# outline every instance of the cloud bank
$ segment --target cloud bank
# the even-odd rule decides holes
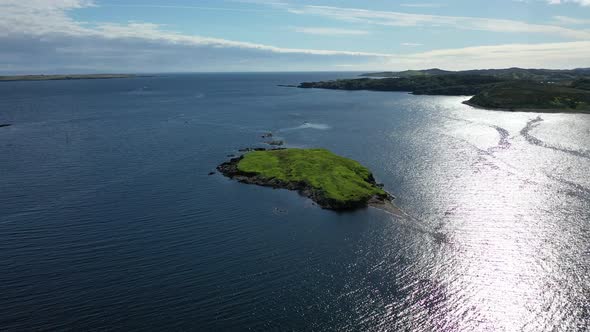
[[[297,32],[314,35],[338,36],[341,35],[347,36],[354,35],[366,35],[370,33],[365,30],[345,29],[333,28],[311,27],[296,27],[292,29]]]
[[[267,45],[184,34],[169,30],[164,26],[145,22],[113,23],[92,23],[75,21],[70,14],[74,10],[96,6],[91,0],[0,0],[0,73],[18,73],[139,72],[241,71],[285,71],[308,70],[396,70],[400,69],[438,67],[453,69],[507,67],[511,66],[564,68],[590,66],[590,41],[575,41],[560,43],[530,45],[526,44],[485,46],[404,54],[391,54],[351,51],[286,48]],[[463,24],[473,27],[515,31],[531,30],[531,25],[520,25],[512,23],[512,27],[488,27],[481,19],[455,18],[436,16],[375,12],[331,7],[307,6],[303,8],[308,14],[328,16],[351,21],[366,20],[395,25],[440,24],[454,25]],[[301,32],[314,34],[362,34],[364,30],[313,28],[299,28]],[[566,29],[562,30],[541,26],[536,28],[551,33],[565,34],[576,40],[581,36]]]
[[[573,3],[578,4],[582,6],[590,6],[590,0],[547,0],[549,4],[556,4]]]

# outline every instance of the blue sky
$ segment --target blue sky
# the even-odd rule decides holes
[[[396,70],[438,67],[448,69],[494,68],[511,66],[557,68],[590,67],[590,0],[537,0],[455,1],[325,0],[316,1],[294,0],[168,0],[0,0],[0,73],[109,72],[198,72],[208,71]]]

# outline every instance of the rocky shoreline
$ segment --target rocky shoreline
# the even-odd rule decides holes
[[[530,108],[505,108],[499,107],[481,106],[470,101],[471,100],[467,100],[462,102],[462,104],[478,109],[485,110],[493,111],[512,112],[535,113],[564,113],[564,110],[560,109]],[[578,112],[581,113],[590,113],[590,111],[585,112]]]
[[[220,173],[227,177],[238,181],[242,183],[252,184],[279,189],[286,189],[296,191],[303,196],[311,199],[321,207],[325,209],[344,211],[364,208],[371,206],[395,214],[399,214],[402,212],[391,202],[394,198],[391,194],[381,195],[375,195],[368,200],[358,201],[349,201],[343,202],[326,197],[322,191],[315,188],[305,182],[288,182],[273,178],[270,179],[262,177],[257,174],[243,172],[238,169],[238,165],[244,156],[239,156],[221,164],[216,168]],[[371,175],[367,182],[379,187],[383,186],[376,183],[375,179]]]
[[[465,104],[478,108],[489,110],[520,112],[553,113],[590,113],[590,79],[585,77],[587,70],[562,71],[513,69],[504,70],[451,72],[438,70],[414,71],[402,72],[397,76],[389,76],[385,78],[360,78],[313,82],[302,82],[298,88],[311,88],[341,90],[357,90],[403,92],[409,92],[415,95],[473,96]]]

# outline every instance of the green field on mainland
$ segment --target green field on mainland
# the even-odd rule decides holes
[[[253,173],[267,179],[276,179],[286,182],[303,182],[319,191],[328,198],[341,202],[365,202],[374,196],[387,196],[386,192],[376,186],[369,170],[356,161],[336,155],[325,149],[297,149],[293,149],[258,151],[248,152],[239,163],[238,168],[240,172]]]
[[[514,81],[501,83],[481,92],[470,99],[467,103],[477,106],[492,109],[501,109],[524,110],[530,109],[538,112],[551,111],[563,111],[585,113],[590,113],[590,90],[584,90],[586,82],[581,80],[575,82],[570,86],[564,86],[553,84],[544,84],[532,82],[520,81]],[[576,87],[574,84],[580,84]]]

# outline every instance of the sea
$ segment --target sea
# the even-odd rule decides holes
[[[341,91],[284,87],[308,81],[355,77],[357,73],[291,73],[162,74],[119,79],[10,82],[0,82],[0,122],[12,125],[0,128],[0,331],[130,331],[134,330],[255,331],[586,331],[590,329],[590,114],[525,113],[482,110],[462,104],[469,96],[419,96],[397,92]],[[261,136],[270,132],[288,148],[325,148],[366,165],[392,195],[404,216],[395,216],[374,208],[345,212],[326,211],[294,192],[239,183],[216,173],[216,166],[249,147],[269,147]]]

